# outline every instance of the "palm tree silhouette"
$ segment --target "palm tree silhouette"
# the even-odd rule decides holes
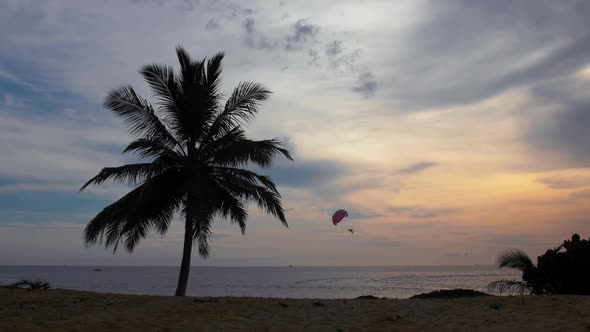
[[[136,139],[127,146],[123,152],[134,152],[147,162],[105,168],[81,187],[81,192],[89,185],[98,185],[108,180],[132,185],[136,188],[101,211],[89,222],[84,231],[84,239],[87,245],[102,243],[107,247],[112,246],[114,253],[121,242],[130,253],[153,229],[161,234],[166,233],[176,212],[180,212],[185,222],[184,246],[177,288],[174,295],[185,296],[188,280],[193,242],[197,243],[199,254],[205,258],[210,252],[211,223],[217,215],[237,224],[245,232],[247,217],[247,202],[252,201],[267,213],[274,216],[287,226],[280,194],[272,180],[245,168],[249,163],[265,168],[270,166],[275,156],[282,155],[291,160],[291,156],[278,139],[249,140],[242,127],[255,116],[259,103],[268,99],[270,92],[261,84],[250,82],[240,82],[223,105],[220,91],[223,53],[218,53],[209,60],[196,61],[179,45],[176,50],[181,70],[176,74],[172,68],[164,65],[146,65],[139,71],[152,90],[157,103],[157,109],[136,93],[130,85],[109,91],[104,103],[105,107],[121,118]]]
[[[488,285],[488,290],[493,291],[497,291],[500,293],[508,292],[509,293],[518,293],[523,294],[527,291],[534,294],[543,294],[543,286],[539,281],[538,274],[538,268],[533,263],[529,256],[523,251],[519,249],[508,249],[499,256],[497,262],[499,268],[507,267],[519,270],[523,273],[522,276],[523,281],[509,280],[500,280],[492,282]]]

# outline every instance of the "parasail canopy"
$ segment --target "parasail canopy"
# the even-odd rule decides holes
[[[346,217],[348,217],[348,212],[344,210],[340,209],[333,214],[332,219],[333,224],[336,225],[340,222]]]

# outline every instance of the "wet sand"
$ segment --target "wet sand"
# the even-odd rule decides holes
[[[446,299],[375,299],[342,299],[336,300],[241,298],[187,298],[109,294],[64,290],[31,291],[0,289],[0,331],[246,331],[482,331],[590,331],[590,296],[523,296]]]

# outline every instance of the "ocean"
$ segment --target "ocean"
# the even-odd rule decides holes
[[[192,267],[188,286],[187,295],[194,296],[235,296],[287,298],[352,298],[363,295],[372,295],[380,297],[407,298],[417,294],[442,289],[464,288],[485,291],[489,282],[501,279],[520,280],[520,273],[512,270],[499,270],[492,266],[473,265],[475,266],[403,266],[379,267]],[[21,279],[43,279],[49,281],[53,288],[60,288],[111,293],[162,295],[174,295],[179,267],[138,267],[98,266],[0,266],[0,284],[6,284]]]

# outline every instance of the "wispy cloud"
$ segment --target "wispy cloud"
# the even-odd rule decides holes
[[[243,23],[243,26],[245,35],[244,40],[245,45],[250,48],[261,49],[272,49],[278,47],[278,42],[274,40],[269,39],[266,35],[258,31],[256,27],[256,23],[255,19],[251,17],[246,17]]]
[[[370,97],[374,96],[377,90],[377,82],[374,76],[371,72],[364,72],[359,75],[356,84],[352,89],[355,92],[365,97]]]
[[[293,26],[292,34],[288,35],[285,39],[285,50],[296,50],[300,49],[307,43],[316,41],[316,38],[320,30],[319,26],[312,24],[308,22],[304,19],[299,19]]]
[[[458,213],[459,211],[458,209],[450,208],[443,208],[439,209],[435,208],[426,208],[418,206],[395,206],[387,209],[387,211],[395,215],[399,214],[404,215],[410,218],[422,219],[427,218],[435,218],[439,217],[452,215]]]
[[[216,30],[220,28],[220,26],[219,22],[215,19],[210,19],[205,26],[205,29],[208,30]]]
[[[566,175],[562,176],[558,176],[546,177],[536,180],[550,188],[555,189],[568,189],[584,187],[590,186],[590,177],[583,175]]]
[[[445,254],[450,257],[463,257],[470,256],[473,254],[470,252],[453,252]]]
[[[0,177],[7,177],[28,180],[44,181],[48,183],[87,179],[93,173],[102,167],[109,164],[114,165],[122,163],[119,151],[130,138],[123,129],[81,121],[58,121],[46,119],[37,115],[25,115],[21,113],[0,112],[0,150],[3,156],[3,161],[0,165]]]
[[[13,83],[23,86],[27,87],[31,87],[31,85],[22,79],[18,77],[14,74],[0,67],[0,81],[3,80],[7,80]]]
[[[397,240],[384,236],[376,236],[378,237],[373,237],[363,241],[365,245],[366,245],[370,247],[385,248],[393,248],[397,247],[404,246],[404,242]]]
[[[327,185],[352,171],[352,169],[347,164],[329,160],[305,160],[297,161],[287,163],[282,163],[278,164],[273,167],[266,170],[261,170],[260,172],[270,175],[272,179],[280,185],[296,187],[321,186]]]
[[[402,174],[412,174],[419,173],[426,170],[430,168],[432,168],[438,165],[436,162],[428,161],[423,161],[408,166],[399,170],[398,172]]]
[[[572,192],[569,196],[569,198],[572,200],[590,200],[590,189],[585,189],[587,190],[583,190]]]
[[[461,0],[454,0],[443,3],[430,0],[424,23],[415,25],[405,34],[403,42],[392,48],[390,61],[400,63],[394,68],[395,78],[391,78],[393,95],[402,100],[405,107],[418,108],[446,105],[467,104],[490,97],[509,89],[571,74],[586,65],[590,50],[588,35],[582,13],[590,13],[590,3],[582,1],[529,3],[525,1],[517,3],[506,1],[500,6],[491,6],[486,0],[477,0],[467,3]],[[547,23],[539,26],[539,20]],[[570,18],[564,22],[563,17]]]

